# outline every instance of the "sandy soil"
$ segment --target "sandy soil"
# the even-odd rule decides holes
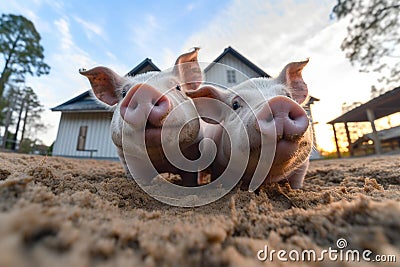
[[[306,178],[304,189],[292,191],[287,184],[265,186],[256,193],[251,193],[237,189],[215,203],[198,208],[180,208],[168,206],[150,198],[131,180],[127,180],[119,163],[113,162],[33,156],[0,153],[0,266],[214,266],[284,266],[288,264],[277,259],[263,261],[257,260],[257,252],[263,248],[291,251],[314,250],[318,253],[327,248],[337,249],[336,241],[344,237],[348,243],[346,249],[361,251],[368,249],[372,251],[371,259],[376,255],[395,255],[398,261],[384,266],[400,266],[400,156],[388,156],[352,159],[318,161],[312,162]],[[295,262],[296,266],[378,266],[377,263],[332,261],[327,256],[324,262]]]

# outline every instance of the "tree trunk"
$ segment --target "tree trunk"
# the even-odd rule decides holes
[[[5,149],[6,147],[7,140],[8,134],[8,129],[11,122],[12,114],[12,109],[9,108],[7,112],[5,124],[5,128],[4,135],[2,141],[2,148]]]
[[[19,112],[18,119],[16,127],[15,134],[13,138],[12,149],[13,150],[15,151],[16,149],[17,137],[21,121],[22,117],[22,113],[24,109],[25,103],[25,98],[22,99],[21,107]]]
[[[9,105],[7,113],[5,120],[5,129],[3,138],[2,143],[2,148],[5,149],[6,147],[7,140],[8,134],[8,130],[11,123],[12,115],[13,111],[12,107],[15,105],[16,101],[16,95],[12,96],[12,100]]]
[[[19,150],[20,150],[22,142],[23,142],[26,128],[26,126],[28,115],[29,110],[30,106],[29,102],[28,100],[26,106],[25,111],[23,123],[23,127],[22,130],[21,137],[19,145]]]
[[[9,69],[4,69],[1,75],[0,80],[0,98],[2,98],[4,90],[5,85],[9,79],[10,75],[11,75],[11,71],[7,70]]]

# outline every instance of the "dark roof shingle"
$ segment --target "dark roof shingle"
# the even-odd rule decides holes
[[[100,103],[91,95],[89,90],[68,101],[51,109],[51,111],[73,112],[84,111],[108,111],[108,108]]]

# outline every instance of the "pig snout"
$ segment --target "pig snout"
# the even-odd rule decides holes
[[[171,103],[167,96],[163,94],[150,85],[144,84],[139,84],[130,89],[122,101],[120,108],[121,115],[125,122],[129,123],[131,125],[139,127],[151,126],[156,127],[161,127],[165,118],[169,114]]]
[[[270,135],[273,127],[271,121],[274,120],[276,132],[277,141],[284,140],[291,141],[295,141],[304,135],[308,128],[309,122],[306,112],[302,107],[290,98],[282,96],[278,96],[269,100],[267,105],[266,105],[256,114],[257,118],[257,127],[260,132],[264,134]]]

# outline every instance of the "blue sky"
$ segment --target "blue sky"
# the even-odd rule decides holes
[[[346,21],[338,22],[329,19],[330,12],[336,0],[294,0],[272,1],[265,0],[205,1],[87,1],[27,0],[23,1],[9,0],[0,2],[1,13],[20,14],[33,21],[42,38],[42,44],[45,50],[45,61],[52,67],[50,75],[40,77],[27,78],[27,85],[32,86],[47,110],[43,116],[49,130],[39,136],[47,145],[55,141],[60,114],[48,110],[89,89],[89,84],[85,78],[77,73],[80,67],[89,68],[100,65],[108,66],[121,74],[126,73],[147,57],[151,58],[156,65],[162,69],[171,67],[178,55],[195,46],[201,46],[199,60],[207,62],[214,60],[229,44],[272,76],[277,75],[283,66],[290,62],[310,57],[310,62],[304,71],[304,78],[312,95],[322,100],[314,106],[313,114],[317,122],[317,141],[327,149],[333,148],[331,129],[324,124],[340,114],[342,102],[365,101],[369,99],[370,86],[375,82],[376,75],[359,73],[355,67],[351,66],[340,49],[340,44],[346,33]],[[3,63],[0,59],[0,68]]]
[[[171,2],[167,1],[103,1],[101,5],[98,1],[66,1],[59,7],[55,8],[44,5],[38,16],[52,20],[63,18],[68,22],[70,31],[73,35],[74,42],[77,46],[85,49],[93,60],[99,62],[116,61],[131,67],[148,56],[159,62],[163,60],[163,54],[166,49],[174,54],[179,53],[185,40],[204,24],[204,15],[208,12],[210,17],[229,3],[225,1],[204,1],[193,3],[182,1]],[[54,44],[54,40],[50,40],[48,47]]]

